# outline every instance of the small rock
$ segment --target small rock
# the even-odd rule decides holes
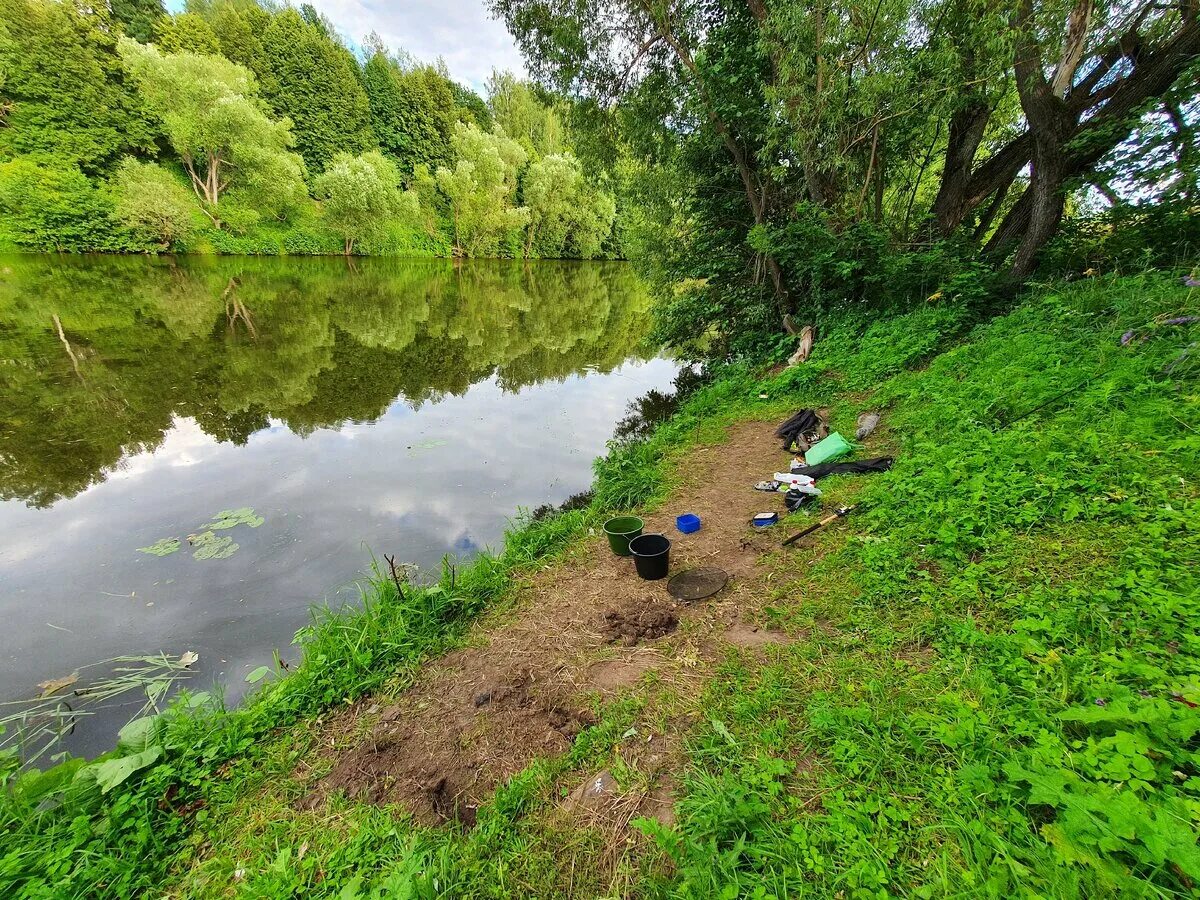
[[[871,434],[877,427],[880,421],[880,414],[872,412],[865,412],[858,417],[857,422],[856,439],[861,440]]]
[[[600,804],[606,799],[617,794],[617,782],[609,770],[602,770],[591,777],[568,795],[563,805],[568,809],[576,809],[582,807],[593,807]]]

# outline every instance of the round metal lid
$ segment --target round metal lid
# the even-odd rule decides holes
[[[677,599],[688,602],[704,599],[714,595],[724,588],[729,578],[728,573],[721,569],[713,567],[699,567],[678,573],[669,580],[667,587],[668,593]]]

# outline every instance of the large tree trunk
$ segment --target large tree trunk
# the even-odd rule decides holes
[[[950,120],[943,172],[939,190],[932,208],[932,214],[940,234],[948,235],[958,228],[970,210],[967,192],[976,155],[991,116],[990,108],[976,99],[953,114]]]
[[[985,254],[1004,259],[1015,249],[1009,270],[1020,279],[1033,272],[1040,252],[1059,227],[1070,182],[1086,173],[1131,134],[1148,102],[1167,93],[1182,73],[1200,54],[1200,24],[1197,20],[1197,4],[1189,1],[1178,8],[1182,20],[1172,34],[1153,48],[1138,32],[1142,19],[1138,19],[1107,48],[1093,55],[1094,62],[1081,77],[1077,77],[1092,15],[1093,0],[1078,0],[1068,17],[1065,40],[1055,72],[1048,79],[1034,32],[1033,0],[1020,0],[1012,22],[1019,35],[1014,60],[1018,91],[1029,130],[992,157],[971,176],[967,193],[986,200],[985,188],[1010,184],[1028,160],[1031,181],[985,246]],[[1122,59],[1130,66],[1122,76],[1111,77]]]

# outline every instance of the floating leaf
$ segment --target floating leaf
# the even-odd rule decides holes
[[[178,664],[183,667],[190,667],[199,661],[199,655],[193,651],[190,650],[183,653],[178,660]]]
[[[174,537],[160,539],[150,546],[137,548],[139,552],[145,553],[161,557],[177,552],[181,548],[181,543],[179,539]]]
[[[41,689],[41,697],[48,697],[76,683],[79,678],[78,671],[70,675],[56,679],[52,679],[38,683],[37,687]]]
[[[415,450],[426,450],[433,449],[447,445],[448,441],[441,439],[430,439],[410,445],[408,449]]]
[[[269,667],[264,665],[257,668],[247,674],[245,680],[249,683],[256,683],[262,680],[269,672]]]
[[[255,529],[264,523],[264,518],[256,514],[253,508],[244,507],[236,509],[220,511],[213,516],[213,521],[204,527],[210,530],[220,530],[229,529],[244,524]]]
[[[211,531],[205,531],[198,534],[189,536],[189,542],[193,547],[193,557],[198,560],[207,559],[225,559],[236,553],[240,546],[227,536],[219,536]]]

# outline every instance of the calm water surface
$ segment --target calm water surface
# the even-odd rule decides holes
[[[469,263],[392,261],[0,257],[0,700],[31,696],[38,682],[115,655],[198,652],[196,687],[223,681],[233,699],[246,688],[244,675],[288,647],[312,603],[351,603],[371,553],[390,553],[434,572],[443,554],[467,555],[497,544],[517,508],[559,502],[590,484],[591,466],[632,398],[669,384],[677,366],[644,350],[647,297],[626,265],[601,263]],[[212,532],[239,545],[230,556],[198,560],[188,542],[221,510],[250,507],[264,522]],[[73,750],[93,751],[110,745],[116,723],[101,718],[72,736]],[[181,550],[161,557],[138,551],[170,537],[182,539]]]

